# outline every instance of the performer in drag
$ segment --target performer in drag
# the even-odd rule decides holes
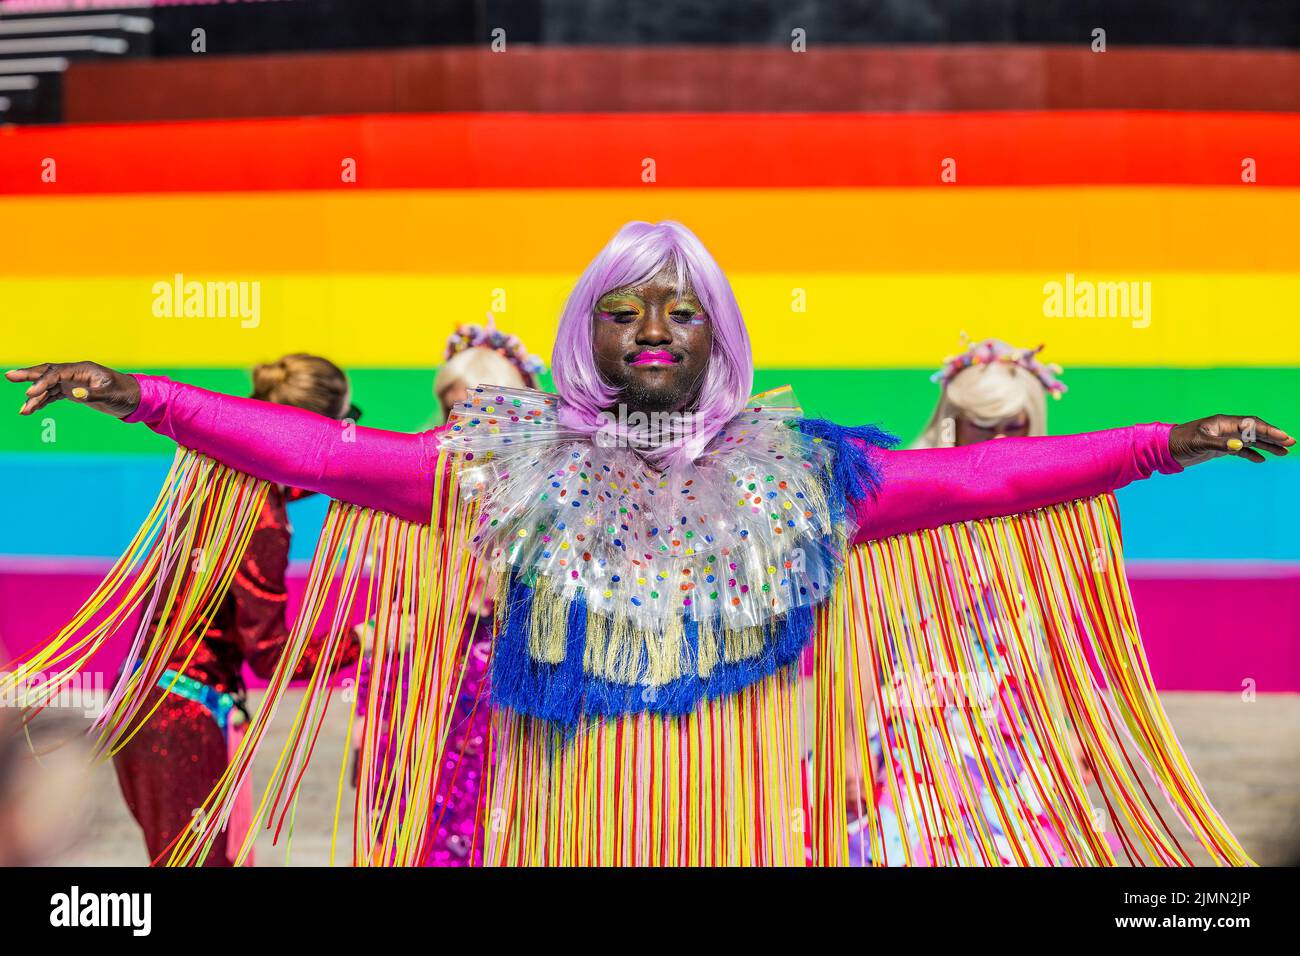
[[[518,865],[845,864],[849,856],[844,790],[846,726],[864,741],[867,709],[898,674],[975,673],[979,648],[991,647],[1023,702],[1007,735],[978,707],[961,712],[984,777],[1000,779],[995,808],[1012,863],[1051,865],[1033,821],[1041,807],[1072,864],[1116,863],[1068,747],[1069,728],[1077,729],[1105,802],[1101,816],[1131,862],[1191,864],[1187,834],[1215,861],[1245,865],[1249,859],[1207,799],[1170,729],[1146,667],[1123,571],[1114,488],[1224,456],[1284,455],[1295,439],[1258,417],[1218,414],[1180,425],[1144,424],[1072,436],[1011,438],[964,447],[893,451],[884,431],[804,417],[787,389],[750,399],[752,357],[744,321],[725,275],[695,235],[679,222],[626,223],[580,276],[562,312],[551,366],[558,394],[479,384],[442,428],[414,435],[358,428],[348,441],[328,419],[295,409],[223,396],[154,376],[124,374],[89,362],[35,365],[6,375],[27,386],[23,415],[65,398],[171,436],[183,447],[156,511],[220,498],[226,520],[203,531],[236,553],[248,510],[224,503],[254,480],[307,488],[333,497],[312,579],[322,593],[335,583],[344,610],[359,592],[402,615],[415,604],[414,637],[399,653],[412,695],[384,745],[402,756],[377,798],[358,808],[355,862],[418,865],[452,713],[469,591],[482,563],[500,571],[490,683],[493,722],[484,863]],[[938,769],[964,765],[942,714],[916,713],[915,733],[899,744],[900,779],[935,864],[1000,863],[966,776]],[[262,735],[255,726],[192,833],[177,841],[171,863],[201,862]],[[254,826],[281,826],[318,726],[307,719],[284,753]],[[73,651],[100,634],[79,617],[14,672],[69,674],[80,664]],[[111,736],[128,725],[143,689],[124,680],[100,723]],[[810,719],[803,716],[796,662],[809,644],[815,656]],[[122,587],[108,581],[83,613],[114,614]],[[167,549],[168,524],[127,559],[146,564]],[[376,570],[365,590],[355,582],[356,556],[369,555]],[[844,417],[880,415],[845,400]],[[407,620],[379,620],[380,631],[399,633]],[[996,639],[979,632],[989,618],[1000,622]],[[147,652],[161,638],[137,635]],[[301,614],[295,639],[312,624]]]

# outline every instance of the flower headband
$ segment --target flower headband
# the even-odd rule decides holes
[[[475,324],[465,324],[458,326],[448,339],[444,356],[445,361],[457,354],[471,348],[486,348],[498,353],[518,369],[527,382],[535,383],[536,376],[547,371],[542,359],[528,353],[523,344],[516,336],[504,334],[496,328],[493,313],[487,312],[488,322],[486,326]]]
[[[956,375],[970,366],[998,363],[1014,364],[1033,374],[1047,392],[1057,399],[1068,389],[1056,376],[1063,373],[1061,366],[1053,363],[1045,364],[1038,361],[1036,357],[1045,345],[1032,349],[1018,349],[1001,340],[987,339],[976,343],[970,343],[964,352],[948,357],[938,371],[931,376],[931,380],[946,388]],[[962,338],[970,342],[964,332]]]

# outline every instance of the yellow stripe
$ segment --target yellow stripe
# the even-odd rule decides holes
[[[475,273],[489,277],[526,271],[577,275],[622,223],[631,219],[678,219],[696,231],[728,272],[953,271],[1103,269],[1300,271],[1300,244],[1294,241],[1294,223],[1300,220],[1300,189],[1215,188],[1025,188],[710,190],[471,190],[121,195],[0,199],[7,242],[0,273],[11,275],[164,274],[177,270],[241,273]]]
[[[1065,280],[1062,272],[978,274],[734,274],[731,279],[746,317],[758,367],[929,367],[958,347],[960,331],[1023,343],[1050,342],[1054,360],[1066,364],[1121,366],[1271,366],[1300,364],[1300,325],[1295,320],[1294,303],[1300,300],[1300,273],[1078,273],[1075,281],[1126,280],[1151,283],[1150,323],[1138,318],[1053,318],[1044,315],[1044,283]],[[519,335],[538,355],[549,356],[558,314],[575,277],[571,275],[500,274],[496,276],[262,275],[256,327],[242,327],[240,318],[158,318],[153,313],[153,283],[161,277],[0,279],[0,313],[9,318],[3,353],[9,363],[90,358],[115,366],[242,366],[290,351],[316,351],[352,367],[422,367],[436,364],[444,335],[456,322],[481,320],[490,308],[504,328]],[[806,296],[806,311],[794,311],[798,289]],[[230,275],[189,275],[190,279],[228,279]]]

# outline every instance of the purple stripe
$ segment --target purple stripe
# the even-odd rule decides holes
[[[1252,560],[1142,560],[1126,562],[1127,575],[1130,581],[1175,579],[1188,581],[1253,579],[1258,580],[1283,580],[1300,578],[1300,562]]]
[[[38,648],[68,622],[101,581],[112,565],[112,561],[95,558],[50,558],[0,557],[0,665],[6,665]],[[90,668],[104,671],[106,686],[110,686],[129,648],[135,627],[124,627],[109,638],[103,649],[91,659]],[[307,579],[308,563],[295,562],[290,565],[286,583],[288,592],[287,619],[291,626],[299,608]],[[245,667],[244,678],[249,688],[264,688],[267,682],[257,678]],[[364,601],[358,599],[348,623],[359,623],[364,609]],[[332,619],[333,600],[327,602],[321,621],[327,625]],[[334,677],[335,682],[345,677],[345,673]]]
[[[1265,562],[1132,562],[1127,567],[1145,646],[1157,686],[1164,690],[1240,692],[1251,685],[1259,692],[1300,692],[1300,564]],[[0,654],[5,660],[36,648],[70,618],[103,577],[112,562],[96,559],[0,557]],[[129,636],[119,633],[94,663],[112,676],[128,646]],[[298,611],[308,566],[297,562],[290,566],[288,611],[290,622]]]

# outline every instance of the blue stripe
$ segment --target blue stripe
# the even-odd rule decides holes
[[[172,457],[83,455],[52,452],[48,455],[0,453],[0,528],[4,528],[0,554],[115,558],[124,552],[158,495],[170,467]],[[289,559],[310,561],[329,501],[318,495],[289,505],[289,516],[294,532]]]
[[[1262,466],[1231,459],[1196,467],[1178,476],[1158,476],[1119,491],[1127,558],[1152,560],[1221,559],[1300,560],[1300,467],[1290,461],[1270,461]],[[170,457],[85,455],[52,452],[48,454],[0,453],[0,554],[115,557],[123,552],[158,492],[170,463]],[[291,559],[310,559],[328,501],[315,497],[289,506],[295,532]]]

